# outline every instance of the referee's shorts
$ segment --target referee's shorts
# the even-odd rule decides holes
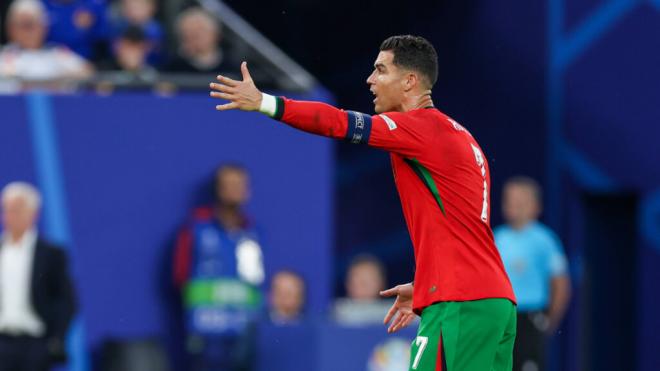
[[[548,316],[542,311],[531,311],[527,312],[520,312],[517,316],[517,337],[514,348],[514,364],[513,371],[544,371],[546,360],[546,333],[545,331],[548,327]]]

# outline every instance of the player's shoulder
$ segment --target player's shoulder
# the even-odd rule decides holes
[[[418,114],[422,115],[428,118],[428,120],[434,123],[438,129],[445,130],[450,132],[464,134],[471,137],[470,133],[463,125],[453,118],[447,114],[440,110],[436,108],[427,108],[429,109],[416,110],[420,112]]]
[[[456,121],[441,111],[432,107],[402,112],[386,112],[376,115],[384,120],[389,125],[395,125],[399,123],[412,123],[424,125],[430,128],[441,130],[447,130],[467,132],[465,128]]]
[[[429,119],[433,119],[443,121],[447,121],[450,119],[449,116],[440,110],[434,107],[429,107],[425,108],[422,108],[409,111],[404,113],[412,116],[417,117]]]

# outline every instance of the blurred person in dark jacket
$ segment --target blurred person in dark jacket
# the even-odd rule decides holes
[[[75,312],[76,304],[72,285],[69,277],[67,257],[64,251],[42,239],[36,229],[36,222],[40,205],[40,196],[37,190],[27,183],[15,182],[7,185],[1,192],[3,230],[0,251],[0,371],[48,371],[52,364],[66,360],[65,337]]]
[[[148,62],[148,58],[151,48],[151,44],[143,30],[139,27],[135,26],[129,26],[123,32],[113,43],[113,50],[114,60],[101,68],[104,70],[123,72],[122,74],[115,74],[113,81],[123,83],[151,83],[155,82],[158,76],[157,72]]]
[[[176,21],[176,33],[179,43],[179,51],[170,62],[166,69],[171,72],[188,73],[213,73],[234,69],[237,63],[231,61],[221,47],[222,33],[221,23],[212,15],[200,8],[194,7],[186,10],[180,14]]]
[[[144,33],[145,38],[149,45],[149,53],[147,59],[148,63],[153,66],[157,65],[162,62],[162,46],[164,38],[164,33],[161,25],[155,17],[157,7],[156,0],[121,0],[119,4],[119,14],[113,20],[113,38],[115,39],[124,35],[126,30],[132,27],[137,27]]]
[[[244,208],[250,197],[249,175],[244,167],[234,164],[224,164],[217,169],[215,175],[215,186],[216,204],[196,209],[186,226],[179,234],[174,259],[174,280],[181,292],[185,316],[187,336],[187,350],[190,357],[191,370],[198,371],[224,370],[231,371],[244,371],[252,369],[254,360],[255,336],[254,331],[256,322],[263,311],[263,296],[261,287],[265,277],[259,234],[256,227],[246,215]]]

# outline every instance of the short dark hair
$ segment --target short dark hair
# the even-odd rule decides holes
[[[533,196],[540,205],[542,202],[543,193],[542,195],[542,189],[539,183],[534,179],[528,176],[519,175],[509,178],[506,182],[505,187],[512,186],[521,186],[529,189]]]
[[[120,39],[135,43],[141,43],[147,41],[147,35],[141,27],[137,26],[129,26],[120,34]]]
[[[438,74],[438,59],[436,51],[432,44],[427,40],[421,36],[405,35],[392,36],[383,41],[380,47],[380,51],[392,51],[394,55],[393,62],[396,66],[418,72],[425,78],[430,88],[436,83]]]

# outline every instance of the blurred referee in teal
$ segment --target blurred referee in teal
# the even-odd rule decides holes
[[[517,336],[514,349],[514,371],[543,371],[546,366],[546,341],[549,335],[553,334],[559,325],[564,314],[570,298],[570,281],[567,269],[567,261],[560,240],[552,230],[537,220],[542,210],[541,201],[541,189],[536,181],[528,177],[520,176],[509,179],[505,185],[503,195],[503,213],[507,224],[494,229],[495,240],[513,287],[518,303]]]

